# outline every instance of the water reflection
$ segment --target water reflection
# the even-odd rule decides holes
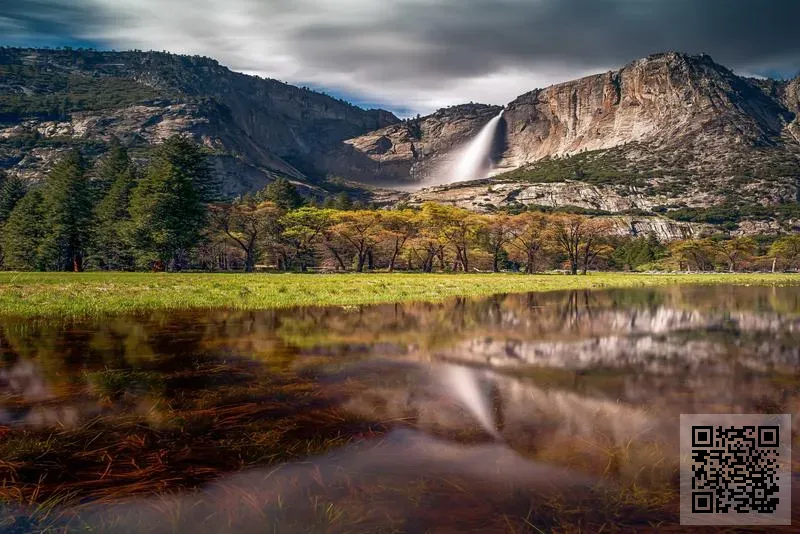
[[[251,531],[261,523],[282,532],[335,531],[517,530],[600,527],[604,523],[631,528],[675,519],[679,413],[791,413],[797,429],[800,401],[800,287],[692,287],[515,295],[441,303],[288,310],[163,313],[90,322],[0,320],[0,499],[16,505],[4,515],[22,532],[53,520],[74,529],[180,531]],[[46,516],[17,505],[44,501],[60,504]]]

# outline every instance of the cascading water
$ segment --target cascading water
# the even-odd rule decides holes
[[[502,118],[504,109],[499,114],[493,118],[485,125],[474,139],[468,144],[460,155],[459,160],[450,177],[450,183],[485,178],[491,168],[492,164],[490,157],[498,126]]]

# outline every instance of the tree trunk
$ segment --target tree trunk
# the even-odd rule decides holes
[[[578,265],[577,261],[573,261],[575,260],[571,261],[571,274],[573,275],[577,275],[578,269]]]
[[[73,257],[73,263],[72,261],[73,272],[82,272],[83,270],[82,258],[80,255],[76,255],[74,256]]]
[[[346,271],[347,269],[340,254],[333,248],[332,247],[328,247],[330,251],[336,260],[338,264],[338,269],[339,267],[342,271]]]
[[[250,249],[245,251],[245,263],[244,270],[246,273],[250,273],[254,271],[255,261],[253,251],[254,250]]]
[[[772,268],[772,272],[775,273],[776,271],[776,263],[777,257],[775,257],[774,259],[773,257]]]
[[[392,255],[390,259],[388,270],[390,273],[394,271],[396,260],[399,253],[399,252],[397,244],[396,242],[395,245]]]

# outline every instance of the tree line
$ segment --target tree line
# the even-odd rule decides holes
[[[90,167],[77,152],[71,152],[55,165],[42,185],[30,187],[19,177],[0,178],[0,260],[4,269],[66,271],[99,270],[253,270],[409,271],[436,272],[516,271],[531,273],[561,268],[574,275],[591,269],[725,271],[795,269],[800,261],[800,236],[746,238],[723,236],[662,242],[653,234],[635,237],[617,235],[612,219],[575,214],[538,212],[477,214],[453,206],[431,203],[412,208],[370,209],[351,202],[345,193],[318,205],[305,200],[288,180],[277,179],[261,191],[224,202],[219,199],[219,185],[214,181],[203,149],[185,137],[175,136],[159,145],[144,168],[137,167],[121,144],[113,141],[107,154]]]

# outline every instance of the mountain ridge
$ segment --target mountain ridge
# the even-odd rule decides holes
[[[787,81],[741,77],[708,56],[666,52],[634,60],[620,68],[525,92],[503,107],[472,103],[444,108],[426,116],[401,120],[385,110],[367,110],[307,89],[231,71],[213,59],[154,52],[111,52],[2,48],[0,60],[0,168],[39,181],[62,152],[76,145],[89,155],[101,154],[111,136],[122,139],[135,157],[146,157],[146,150],[170,134],[187,133],[206,146],[227,196],[256,190],[280,175],[323,193],[330,176],[370,189],[376,186],[418,188],[452,167],[459,150],[504,108],[491,157],[495,168],[488,180],[441,186],[412,193],[367,192],[382,203],[445,201],[477,210],[575,207],[592,211],[667,213],[724,206],[746,208],[764,218],[763,209],[790,213],[800,198],[800,76]]]
[[[150,146],[175,133],[188,133],[210,149],[214,168],[220,176],[227,194],[236,194],[260,188],[277,175],[305,181],[315,177],[319,162],[316,155],[346,138],[397,122],[398,118],[386,110],[366,110],[327,95],[274,80],[235,72],[209,58],[177,55],[160,52],[120,52],[5,48],[0,50],[0,139],[6,140],[0,147],[0,160],[13,172],[35,179],[42,176],[61,152],[52,141],[47,154],[38,154],[49,139],[107,142],[112,135],[134,148]],[[15,150],[7,140],[27,135],[37,138],[30,151]]]

